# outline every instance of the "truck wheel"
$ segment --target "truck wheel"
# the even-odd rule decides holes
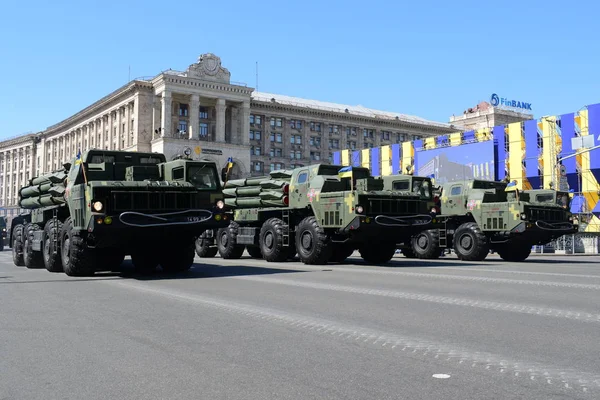
[[[349,256],[353,254],[354,250],[353,246],[346,244],[333,243],[332,246],[332,253],[329,261],[336,263],[343,263]]]
[[[195,248],[194,244],[184,245],[185,246],[180,245],[171,247],[174,251],[161,254],[161,265],[164,272],[171,273],[183,272],[189,270],[194,262],[195,252]]]
[[[19,224],[13,228],[13,232],[12,237],[13,237],[12,250],[13,262],[15,266],[24,266],[23,247],[23,225]]]
[[[460,260],[469,261],[481,261],[485,259],[489,252],[489,244],[487,239],[475,222],[469,222],[460,225],[454,234],[454,239],[453,243],[455,252]]]
[[[303,218],[297,228],[295,237],[296,249],[300,259],[305,264],[323,264],[327,263],[331,256],[332,250],[328,237],[323,228],[318,225],[315,216]]]
[[[288,259],[289,249],[283,246],[283,230],[286,228],[282,220],[275,218],[270,218],[265,222],[261,228],[259,236],[260,249],[263,259],[269,262],[282,262]]]
[[[24,232],[25,231],[23,247],[24,263],[27,268],[40,268],[43,264],[42,253],[34,251],[32,246],[34,237],[34,232],[40,230],[40,227],[36,224],[32,224],[30,223],[25,226]]]
[[[212,258],[217,254],[218,250],[217,246],[211,246],[210,241],[206,237],[207,235],[205,230],[196,241],[195,246],[196,253],[199,257],[204,258]]]
[[[416,235],[411,239],[411,243],[413,252],[417,258],[422,259],[435,259],[439,258],[440,254],[439,239],[439,231],[436,229],[429,230],[423,231]]]
[[[144,250],[146,249],[137,249],[132,251],[131,258],[136,273],[142,274],[146,275],[155,272],[156,268],[159,263],[157,255],[155,252]]]
[[[531,252],[531,246],[516,245],[511,247],[507,246],[503,246],[496,249],[499,255],[503,260],[511,262],[521,262],[527,259]]]
[[[69,276],[89,276],[94,274],[95,270],[95,255],[92,249],[87,247],[82,233],[73,229],[71,217],[69,217],[64,222],[61,234],[61,256],[64,272]]]
[[[62,272],[63,270],[60,245],[60,235],[63,225],[61,221],[53,219],[50,219],[46,224],[44,228],[42,247],[44,265],[49,272]],[[56,245],[54,241],[55,237],[58,239]]]
[[[395,253],[396,249],[396,244],[392,242],[393,243],[382,243],[377,245],[373,244],[368,244],[360,248],[359,251],[364,261],[370,264],[381,264],[386,263],[392,259]]]
[[[238,224],[232,221],[228,227],[219,229],[217,236],[217,240],[218,250],[222,258],[227,259],[240,259],[245,249],[245,245],[238,245],[237,242]]]
[[[263,257],[259,246],[254,246],[248,245],[247,247],[246,245],[246,250],[250,256],[251,257],[257,259],[262,259]]]

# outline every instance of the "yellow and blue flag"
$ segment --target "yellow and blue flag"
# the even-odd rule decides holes
[[[233,161],[232,157],[229,157],[228,160],[227,167],[227,171],[229,171],[233,166]]]
[[[342,167],[338,172],[338,176],[341,178],[345,178],[348,177],[352,178],[352,166]]]
[[[514,180],[507,184],[507,185],[505,189],[505,192],[514,191],[518,190],[517,186],[517,182],[518,181]]]
[[[81,151],[79,148],[79,150],[76,157],[75,162],[76,166],[77,165],[82,163]]]

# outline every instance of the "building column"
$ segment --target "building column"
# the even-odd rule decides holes
[[[167,91],[162,92],[161,105],[161,138],[166,136],[171,137],[173,136],[172,127],[172,101],[171,92]]]
[[[241,127],[241,133],[242,137],[240,142],[245,145],[249,145],[250,143],[249,135],[250,125],[249,119],[250,113],[250,102],[243,102],[242,111],[240,114],[241,121],[240,125]]]
[[[125,140],[125,147],[127,147],[131,146],[131,103],[127,103],[125,107],[125,123],[126,121],[125,128],[124,136]]]
[[[119,150],[121,149],[122,137],[123,133],[122,128],[122,119],[123,107],[119,107],[116,111],[116,117],[117,123],[116,136],[113,140],[113,149],[115,150]]]
[[[200,106],[199,101],[199,95],[194,94],[190,96],[189,113],[189,117],[188,136],[190,140],[195,139],[199,139],[199,106]]]
[[[215,142],[225,143],[225,119],[226,107],[224,99],[218,98],[216,106],[216,137]]]

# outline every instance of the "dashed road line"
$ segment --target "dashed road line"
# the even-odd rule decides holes
[[[266,277],[242,276],[228,277],[224,279],[231,279],[253,281],[272,284],[278,284],[290,286],[336,291],[359,294],[380,296],[394,298],[429,302],[441,304],[464,306],[497,311],[502,311],[526,314],[575,320],[582,322],[600,323],[600,314],[595,314],[579,311],[558,309],[528,305],[477,300],[462,298],[396,291],[392,290],[370,289],[344,285],[318,283],[316,282],[293,281],[285,279]]]

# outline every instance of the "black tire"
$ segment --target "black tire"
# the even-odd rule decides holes
[[[467,261],[481,261],[485,259],[489,252],[489,243],[486,237],[476,223],[472,222],[461,224],[454,234],[453,243],[454,249],[457,256],[460,260]]]
[[[189,270],[194,263],[195,251],[195,247],[193,243],[188,245],[177,245],[169,247],[172,251],[163,253],[161,256],[161,266],[164,272],[169,273],[177,273]]]
[[[251,257],[257,259],[262,259],[263,257],[259,246],[250,245],[246,245],[246,250],[250,256]]]
[[[146,275],[155,272],[157,267],[159,263],[158,255],[154,252],[143,248],[132,250],[131,258],[134,268],[135,272],[141,274]]]
[[[259,236],[260,250],[263,259],[269,262],[282,262],[287,260],[290,252],[290,248],[283,245],[283,237],[284,231],[289,228],[283,223],[283,221],[277,218],[270,218],[262,225]]]
[[[61,257],[60,235],[62,230],[63,225],[62,222],[56,219],[50,219],[46,224],[44,228],[44,232],[42,240],[42,247],[43,261],[46,269],[50,272],[63,272],[63,267]],[[55,244],[55,238],[57,239]]]
[[[404,257],[408,258],[413,259],[417,257],[412,248],[413,247],[405,247],[401,248],[401,253],[402,253]]]
[[[330,262],[339,263],[343,263],[347,258],[353,254],[354,250],[354,246],[346,244],[336,243],[332,243],[332,251],[331,256],[329,260]]]
[[[4,250],[4,246],[5,238],[0,238],[0,251],[3,251]]]
[[[319,226],[314,215],[303,219],[299,224],[296,230],[295,238],[296,250],[301,261],[305,264],[326,264],[329,260],[331,256],[332,250],[329,239],[323,228]]]
[[[521,262],[527,259],[531,253],[531,246],[516,245],[512,246],[503,246],[496,249],[498,254],[504,261],[515,262]]]
[[[39,268],[43,267],[43,261],[42,252],[34,251],[32,246],[34,238],[34,232],[42,229],[36,224],[32,224],[30,223],[25,226],[24,231],[25,232],[23,246],[23,254],[25,266],[28,268]]]
[[[441,249],[439,245],[439,231],[436,229],[429,230],[423,231],[414,236],[411,240],[411,244],[412,250],[416,257],[420,259],[436,259],[440,257]]]
[[[23,225],[19,224],[13,228],[12,238],[13,238],[12,246],[12,250],[13,262],[15,266],[24,266],[23,251]]]
[[[201,258],[211,258],[215,256],[218,252],[218,247],[210,244],[210,241],[206,237],[208,232],[204,231],[196,241],[195,246],[196,254]]]
[[[246,246],[237,244],[237,236],[239,225],[235,222],[232,221],[228,227],[219,229],[217,236],[217,243],[218,249],[220,256],[224,259],[239,259],[242,255]]]
[[[85,242],[84,232],[77,231],[73,229],[71,217],[69,217],[64,222],[61,234],[61,257],[64,273],[69,276],[90,276],[95,273],[96,261],[95,255],[93,249],[88,248]]]
[[[396,244],[392,242],[388,243],[384,242],[379,244],[375,244],[371,243],[364,246],[359,249],[360,254],[364,261],[370,264],[381,264],[389,262],[393,257],[395,253],[396,249]]]

